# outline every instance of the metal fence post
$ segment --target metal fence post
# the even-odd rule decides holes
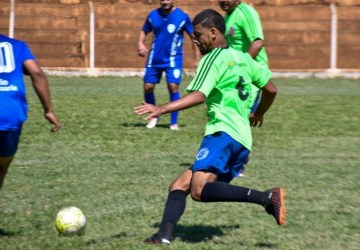
[[[10,38],[14,38],[14,32],[15,16],[15,0],[10,0],[10,8],[9,25],[9,36]]]

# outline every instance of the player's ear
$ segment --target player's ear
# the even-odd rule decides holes
[[[211,28],[210,31],[210,35],[212,40],[215,40],[216,36],[216,29],[215,28]]]

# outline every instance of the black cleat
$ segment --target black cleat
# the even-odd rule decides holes
[[[269,214],[274,216],[278,225],[282,225],[285,224],[286,218],[285,197],[285,190],[281,188],[277,187],[267,191],[265,191],[269,193],[269,199],[271,200],[271,204],[266,206],[265,207],[266,212]]]

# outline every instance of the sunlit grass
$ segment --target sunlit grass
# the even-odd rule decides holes
[[[181,171],[190,166],[203,135],[206,121],[204,105],[180,112],[179,123],[181,130],[177,132],[168,130],[169,116],[162,117],[159,126],[152,130],[144,129],[145,121],[134,114],[133,108],[142,101],[142,78],[118,78],[112,77],[90,78],[50,77],[54,107],[63,125],[62,129],[56,134],[49,133],[51,126],[43,119],[40,105],[30,85],[28,89],[30,109],[29,120],[24,127],[19,149],[0,194],[0,249],[155,249],[142,243],[145,238],[154,233],[161,218],[169,184]],[[358,80],[342,79],[274,79],[279,91],[276,102],[265,118],[264,127],[254,130],[254,145],[250,163],[243,178],[234,180],[233,184],[246,186],[262,190],[279,185],[287,189],[288,222],[284,227],[278,227],[273,218],[267,215],[262,208],[254,205],[229,203],[201,204],[188,199],[187,209],[176,230],[171,249],[355,249],[360,249],[360,228],[359,167],[360,131],[359,127],[360,85]],[[54,225],[56,213],[63,207],[70,205],[80,207],[87,215],[88,223],[85,236],[72,238],[58,237]],[[169,96],[163,82],[156,89],[158,103],[166,102]],[[185,78],[181,90],[184,95],[189,78]]]

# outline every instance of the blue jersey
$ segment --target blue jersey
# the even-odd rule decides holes
[[[27,59],[36,60],[26,43],[8,37],[0,34],[0,130],[8,130],[19,129],[21,125],[27,118],[27,113],[28,107],[26,99],[26,88],[23,73],[23,64]]]
[[[193,33],[193,27],[189,16],[179,8],[175,8],[170,14],[166,15],[162,12],[161,7],[150,12],[143,26],[142,30],[146,33],[153,32],[153,39],[150,52],[147,61],[147,67],[157,67],[161,68],[176,67],[182,67],[183,56],[183,49],[184,31],[190,35]]]

